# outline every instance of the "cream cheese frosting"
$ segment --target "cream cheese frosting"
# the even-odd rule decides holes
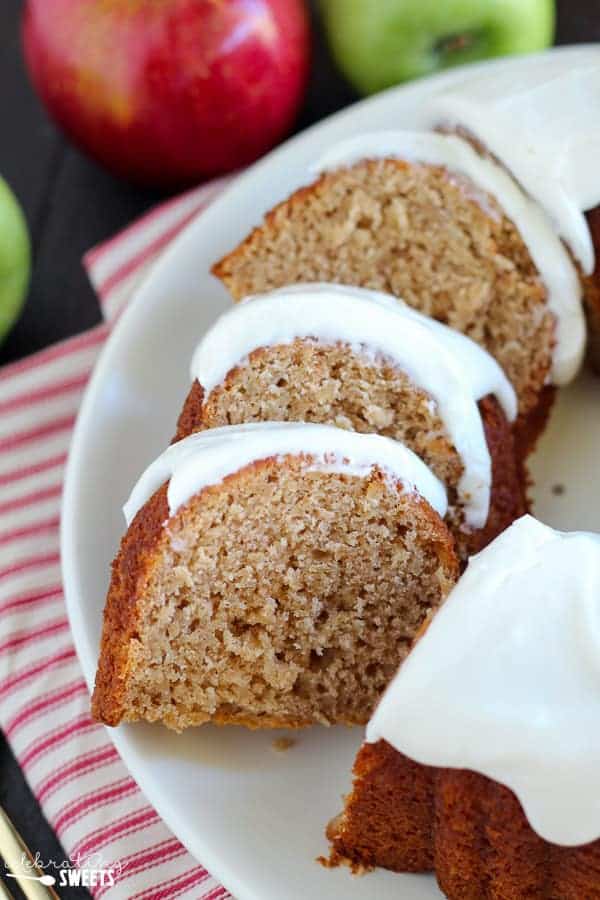
[[[142,474],[123,509],[128,526],[137,512],[164,483],[168,481],[167,497],[170,516],[203,488],[221,483],[226,477],[257,461],[273,457],[304,456],[312,459],[307,468],[366,478],[376,467],[396,483],[400,482],[405,493],[415,492],[425,499],[442,518],[447,512],[446,490],[442,484],[419,458],[401,443],[381,436],[354,433],[331,426],[302,423],[275,423],[269,422],[217,428],[193,434],[167,448]]]
[[[516,418],[517,402],[514,390],[495,359],[471,339],[413,310],[393,297],[365,289],[329,284],[308,284],[292,286],[247,299],[219,318],[197,347],[191,365],[191,374],[202,386],[206,396],[223,381],[231,370],[245,361],[251,352],[258,348],[292,343],[296,338],[309,338],[325,344],[346,343],[355,352],[373,359],[384,358],[401,370],[433,399],[450,438],[463,462],[464,472],[459,485],[459,496],[465,510],[465,521],[473,528],[483,527],[488,517],[491,486],[491,462],[477,401],[490,393],[496,396],[510,422]]]
[[[475,770],[509,787],[518,797],[531,826],[542,838],[557,844],[575,846],[600,838],[600,793],[597,788],[600,753],[600,535],[580,532],[560,533],[525,515],[475,557],[387,689],[367,727],[367,741],[386,740],[399,751],[421,764]]]
[[[428,112],[429,125],[462,126],[482,142],[510,171],[521,185],[546,211],[559,235],[567,242],[587,275],[594,270],[594,252],[591,238],[583,212],[600,204],[600,181],[597,163],[600,153],[600,50],[596,47],[565,68],[556,57],[534,60],[517,68],[480,73],[476,80],[470,77],[432,99]]]
[[[553,382],[557,385],[567,384],[577,373],[585,356],[586,328],[582,302],[582,286],[575,266],[546,214],[518,185],[503,168],[492,160],[478,154],[468,142],[457,136],[434,133],[393,130],[370,133],[345,140],[335,145],[315,163],[314,172],[321,172],[355,164],[361,160],[372,158],[401,158],[411,162],[445,167],[451,172],[467,177],[476,187],[492,196],[517,228],[547,290],[549,307],[556,319],[556,343],[553,360]]]

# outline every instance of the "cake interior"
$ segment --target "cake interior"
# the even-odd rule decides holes
[[[423,460],[446,487],[449,505],[446,521],[454,536],[459,554],[463,562],[526,510],[525,475],[509,424],[496,399],[491,396],[481,399],[479,407],[492,464],[492,486],[489,515],[485,528],[474,530],[469,527],[458,488],[464,471],[463,463],[439,414],[435,401],[390,360],[360,351],[343,343],[325,344],[310,340],[297,339],[288,344],[264,347],[254,351],[205,397],[202,387],[196,381],[191,389],[178,422],[177,440],[207,428],[261,421],[303,421],[333,425],[361,433],[376,433],[401,441]]]
[[[457,177],[442,168],[388,159],[366,161],[321,177],[314,185],[302,189],[268,214],[263,224],[213,269],[236,299],[298,282],[330,281],[376,289],[401,297],[414,308],[468,335],[488,350],[499,361],[517,391],[522,414],[534,407],[551,368],[555,321],[546,304],[546,291],[522,238],[496,202],[464,178]]]
[[[457,563],[449,533],[433,509],[415,493],[404,493],[376,470],[367,478],[311,469],[301,459],[289,457],[286,466],[274,460],[254,464],[186,504],[168,522],[151,554],[141,548],[148,512],[144,507],[130,528],[116,563],[106,615],[104,664],[97,681],[95,712],[111,724],[122,719],[160,720],[176,729],[210,720],[259,726],[301,726],[313,723],[365,723],[424,620],[444,599],[457,577]],[[139,578],[136,584],[135,608],[125,633],[117,634],[112,616],[122,602],[134,553]],[[164,517],[164,489],[149,502],[163,505],[156,518]],[[115,668],[126,672],[120,688],[115,688]]]
[[[403,442],[428,464],[437,477],[454,491],[463,473],[462,462],[449,437],[432,398],[415,384],[391,360],[354,351],[345,343],[325,344],[296,338],[292,343],[261,348],[253,352],[245,363],[229,373],[224,383],[213,390],[203,402],[201,418],[196,424],[204,428],[263,421],[300,421],[330,424],[355,432],[380,434]]]

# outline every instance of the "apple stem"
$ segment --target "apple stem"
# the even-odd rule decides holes
[[[458,34],[450,35],[439,40],[435,46],[435,51],[439,54],[445,54],[467,49],[475,43],[475,36],[471,33],[460,33]]]

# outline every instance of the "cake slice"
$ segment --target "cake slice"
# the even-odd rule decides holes
[[[324,425],[264,423],[211,429],[172,445],[143,473],[124,509],[129,525],[115,561],[105,611],[101,649],[92,707],[95,718],[110,725],[141,719],[161,722],[178,730],[205,722],[263,727],[297,727],[318,723],[364,723],[423,622],[443,600],[457,577],[458,565],[451,536],[441,518],[446,512],[445,489],[420,459],[400,443],[375,435],[363,435]]]
[[[394,131],[362,136],[333,147],[314,167],[325,173],[269,212],[261,225],[212,269],[236,299],[297,282],[337,282],[381,290],[402,298],[410,306],[468,335],[496,358],[517,392],[523,445],[530,449],[543,425],[552,400],[553,386],[567,383],[578,372],[585,346],[585,324],[581,301],[583,287],[576,267],[544,212],[520,190],[507,171],[456,135]]]
[[[333,847],[333,863],[346,859],[354,866],[380,866],[399,872],[435,871],[441,889],[450,900],[520,900],[526,896],[543,900],[600,899],[600,801],[595,788],[600,745],[600,636],[597,601],[600,596],[600,535],[556,532],[528,516],[519,520],[469,563],[469,567],[393,679],[367,728],[367,738],[354,765],[354,783],[343,812],[327,828]]]
[[[600,149],[600,54],[596,47],[583,50],[578,59],[537,58],[521,62],[520,66],[501,73],[491,70],[475,79],[469,76],[433,97],[424,116],[424,124],[460,131],[499,160],[544,211],[553,228],[565,243],[582,277],[591,341],[590,348],[593,361],[600,365],[600,273],[597,240],[594,236],[600,210],[600,180],[596,163]]]
[[[448,521],[463,559],[480,549],[526,510],[523,466],[515,451],[512,428],[517,412],[516,394],[496,361],[473,341],[384,294],[348,286],[311,284],[288,287],[245,301],[221,317],[199,343],[191,365],[193,384],[178,422],[178,439],[201,429],[260,421],[312,421],[366,433],[375,432],[403,442],[421,457],[448,489],[449,501]]]

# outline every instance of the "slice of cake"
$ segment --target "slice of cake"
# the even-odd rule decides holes
[[[524,61],[502,73],[491,70],[475,79],[468,77],[432,98],[423,120],[433,128],[458,129],[482,146],[507,168],[526,192],[544,209],[555,231],[567,245],[582,276],[592,344],[591,349],[595,363],[600,364],[600,272],[597,242],[592,233],[600,211],[600,179],[596,162],[600,149],[600,51],[591,47],[583,50],[577,59],[538,58]]]
[[[448,489],[449,501],[448,519],[463,560],[492,539],[526,510],[523,468],[515,452],[511,424],[518,413],[515,393],[496,361],[475,342],[386,295],[362,289],[336,285],[314,284],[289,287],[247,300],[222,316],[200,342],[191,364],[193,384],[178,423],[178,438],[207,428],[261,421],[312,421],[367,433],[372,431],[403,442],[421,457]]]
[[[451,536],[442,520],[447,508],[444,487],[417,456],[395,440],[320,425],[264,423],[211,429],[171,445],[142,475],[125,507],[128,528],[115,561],[106,605],[100,657],[93,700],[93,716],[109,725],[140,719],[159,721],[178,730],[208,721],[260,727],[298,727],[316,723],[364,723],[429,613],[441,604],[457,577],[458,565]]]
[[[362,286],[394,294],[414,308],[470,336],[497,359],[517,392],[525,443],[532,444],[532,428],[541,429],[552,398],[552,386],[567,383],[579,369],[585,345],[585,324],[581,301],[582,285],[575,265],[542,209],[523,193],[507,172],[458,136],[429,133],[385,132],[352,139],[332,148],[315,166],[326,173],[272,210],[259,228],[213,268],[236,299],[296,282],[327,281]]]
[[[600,536],[586,533],[559,534],[528,516],[521,519],[469,563],[469,567],[393,679],[368,726],[367,739],[355,762],[353,787],[341,815],[328,826],[333,846],[333,861],[347,859],[355,866],[382,866],[399,872],[434,870],[441,888],[450,900],[520,900],[526,896],[543,900],[600,899],[600,800],[596,786],[600,748]]]

